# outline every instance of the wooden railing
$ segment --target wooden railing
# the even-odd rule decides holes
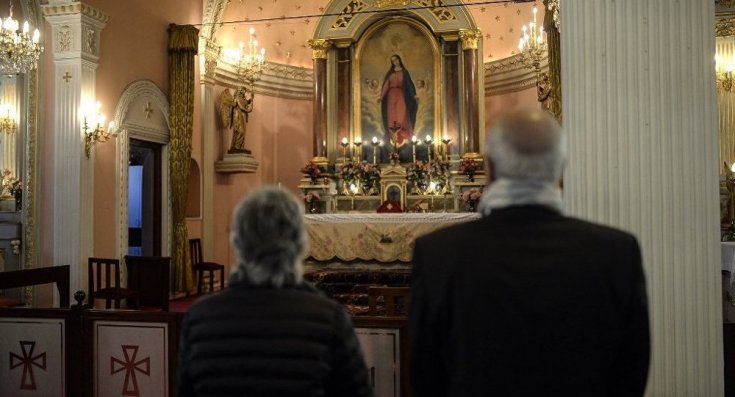
[[[55,283],[59,293],[60,301],[60,307],[69,307],[70,297],[70,288],[69,277],[70,271],[69,266],[53,266],[49,267],[45,267],[14,271],[0,272],[0,290],[52,283]]]

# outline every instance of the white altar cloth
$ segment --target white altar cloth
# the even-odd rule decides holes
[[[417,237],[452,224],[478,219],[480,215],[476,213],[418,213],[396,214],[356,213],[354,214],[328,214],[306,215],[306,227],[309,240],[309,257],[321,261],[335,260],[348,261],[357,260],[387,262],[411,262],[414,242]]]

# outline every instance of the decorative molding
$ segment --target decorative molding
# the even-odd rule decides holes
[[[361,0],[353,0],[343,8],[339,15],[331,26],[331,29],[338,30],[343,29],[347,29],[354,18],[356,13],[366,10],[369,6],[365,1]]]
[[[259,164],[251,155],[242,153],[225,153],[222,160],[216,161],[215,166],[216,173],[256,173]]]
[[[104,25],[109,21],[109,16],[103,12],[87,4],[80,2],[72,2],[74,3],[62,4],[51,4],[42,6],[43,15],[47,17],[52,16],[76,15],[80,14]]]
[[[417,5],[421,7],[425,7],[430,8],[431,13],[436,19],[439,23],[443,23],[450,22],[457,20],[456,16],[443,0],[416,0]]]
[[[493,96],[522,91],[535,86],[537,82],[537,78],[534,71],[524,66],[518,54],[507,58],[484,64],[484,77],[485,97]],[[541,73],[548,72],[548,60],[546,57],[541,64]]]
[[[482,38],[482,33],[480,29],[462,29],[459,31],[459,35],[461,42],[462,46],[462,50],[477,50],[478,48],[479,42]]]
[[[328,40],[324,39],[308,39],[308,45],[312,50],[312,59],[327,59],[327,52],[332,43]]]
[[[313,96],[313,78],[314,74],[312,69],[303,68],[280,64],[266,63],[263,69],[261,79],[254,83],[253,89],[256,94],[261,94],[276,97],[295,99],[311,99]],[[242,84],[236,72],[236,66],[220,60],[218,64],[215,82],[221,86],[235,89]]]
[[[223,14],[226,6],[231,0],[206,0],[206,6],[200,33],[200,37],[202,37],[209,41],[214,41],[217,29],[221,24]]]
[[[722,37],[735,36],[735,17],[727,19],[726,18],[716,19],[715,28],[715,33],[716,37]]]
[[[71,27],[68,25],[64,25],[59,28],[55,42],[56,46],[55,52],[67,52],[72,50],[72,43],[73,41]]]
[[[409,5],[410,1],[411,0],[375,0],[374,7],[380,9],[387,8],[391,8],[404,7]]]
[[[735,0],[715,0],[715,4],[719,6],[726,7],[731,7],[735,6]]]
[[[165,94],[151,80],[138,80],[128,85],[123,92],[116,106],[114,117],[115,124],[119,126],[116,142],[116,157],[115,161],[118,178],[115,189],[117,213],[116,217],[117,231],[117,257],[121,257],[127,254],[128,240],[128,183],[129,143],[131,138],[158,143],[164,145],[162,152],[162,163],[166,165],[168,160],[169,124],[169,103]],[[162,174],[162,205],[166,206],[162,210],[162,253],[167,253],[170,246],[170,195],[168,183],[168,170]],[[161,117],[136,117],[133,106],[134,104],[149,103],[160,113]],[[169,167],[163,167],[166,171]]]

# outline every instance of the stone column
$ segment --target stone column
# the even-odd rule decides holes
[[[308,43],[312,50],[314,77],[313,136],[313,161],[318,164],[324,165],[328,164],[326,144],[328,128],[327,103],[327,52],[331,44],[328,40],[322,39],[311,39]]]
[[[53,117],[45,124],[54,137],[53,156],[54,172],[46,180],[51,186],[49,190],[53,196],[54,215],[53,220],[53,264],[70,265],[70,293],[86,288],[86,274],[87,260],[93,253],[93,207],[95,151],[92,147],[90,159],[85,156],[84,138],[81,131],[80,114],[82,101],[95,101],[96,70],[99,58],[100,33],[110,17],[98,10],[80,2],[61,3],[57,2],[43,7],[45,19],[50,23],[53,46],[45,51],[53,51],[54,67],[48,71],[53,78],[49,80],[55,87]],[[106,103],[109,110],[113,104]]]
[[[482,158],[479,146],[479,101],[478,44],[483,35],[479,29],[468,29],[466,30],[460,30],[459,34],[462,45],[463,61],[463,66],[464,96],[463,101],[465,125],[464,135],[465,143],[463,157],[468,158],[478,159]]]
[[[680,0],[676,2],[627,0],[564,1],[561,8],[562,90],[564,126],[568,136],[569,160],[564,179],[564,200],[568,213],[632,231],[640,241],[647,280],[652,342],[652,359],[647,392],[648,396],[723,396],[723,359],[718,190],[717,110],[714,65],[714,1]]]
[[[214,190],[216,152],[215,138],[217,135],[215,103],[216,99],[214,93],[216,68],[221,47],[217,46],[213,41],[200,37],[199,48],[200,74],[201,110],[201,135],[202,155],[200,167],[202,173],[201,178],[202,183],[201,192],[213,192]],[[201,198],[202,222],[202,248],[205,261],[212,261],[214,250],[214,195],[204,193]]]

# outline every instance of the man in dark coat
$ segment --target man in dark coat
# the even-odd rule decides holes
[[[564,140],[559,125],[543,110],[524,110],[505,115],[491,130],[485,147],[485,163],[489,181],[480,203],[481,219],[443,229],[418,239],[414,251],[411,320],[411,375],[416,396],[639,396],[644,393],[648,374],[650,350],[646,289],[639,247],[635,237],[623,231],[564,216],[561,211],[561,193],[558,185],[564,160]]]
[[[302,204],[286,191],[268,187],[252,193],[236,209],[231,236],[232,244],[240,259],[225,291],[198,301],[186,315],[181,330],[180,356],[177,369],[177,397],[204,396],[300,396],[369,397],[373,395],[362,354],[349,317],[344,308],[302,281],[302,260],[305,241]]]

